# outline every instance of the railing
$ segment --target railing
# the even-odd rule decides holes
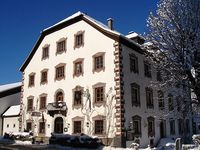
[[[47,108],[47,110],[50,115],[50,116],[54,116],[56,114],[61,114],[65,116],[66,116],[67,110],[66,102],[60,101],[56,101],[58,102],[48,103]]]

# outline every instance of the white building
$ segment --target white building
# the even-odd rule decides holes
[[[8,84],[4,85],[0,85],[0,115],[1,113],[0,122],[0,135],[3,135],[3,127],[2,116],[3,114],[10,106],[20,104],[21,86],[21,82],[16,83]],[[19,127],[15,127],[18,129],[19,131]]]
[[[20,105],[13,105],[15,106],[11,106],[2,114],[3,122],[3,136],[6,133],[15,132],[19,132],[19,125],[20,109]]]
[[[150,81],[156,80],[156,72],[144,56],[144,52],[140,46],[144,43],[144,39],[140,36],[134,33],[131,34],[126,37],[118,32],[113,30],[113,24],[112,19],[108,19],[108,26],[105,25],[83,13],[78,12],[73,15],[50,27],[42,31],[38,40],[20,70],[23,74],[23,84],[22,89],[20,129],[24,129],[33,130],[34,134],[39,138],[50,137],[51,133],[78,134],[83,133],[101,138],[105,143],[117,146],[124,146],[126,141],[136,141],[140,143],[141,147],[147,146],[148,144],[155,145],[161,137],[170,136],[175,137],[179,136],[178,129],[178,119],[171,115],[170,119],[161,119],[165,107],[169,104],[163,102],[162,92],[158,103],[157,94],[158,91],[150,86]],[[174,101],[171,95],[170,102]]]

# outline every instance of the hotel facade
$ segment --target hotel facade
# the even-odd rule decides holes
[[[173,95],[169,95],[151,86],[151,81],[157,81],[158,77],[158,73],[152,66],[145,56],[141,46],[144,42],[144,38],[135,33],[131,33],[125,36],[118,32],[113,30],[113,24],[112,19],[108,19],[108,25],[105,25],[85,14],[81,12],[77,12],[71,16],[42,31],[41,34],[29,55],[20,69],[23,74],[21,98],[21,105],[20,130],[31,130],[38,139],[48,139],[52,133],[65,134],[79,134],[83,133],[92,136],[96,136],[101,139],[105,144],[122,147],[127,146],[132,142],[138,142],[142,148],[148,145],[155,145],[163,137],[177,137],[182,135],[181,124],[183,120],[175,115],[176,111],[174,106],[176,102]],[[191,124],[188,118],[188,132],[191,133]],[[166,111],[168,115],[164,118]]]

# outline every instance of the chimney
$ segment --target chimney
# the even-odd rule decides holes
[[[108,21],[108,25],[109,29],[113,30],[113,19],[112,18],[108,18],[107,21]]]

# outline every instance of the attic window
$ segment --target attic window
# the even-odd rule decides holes
[[[42,53],[42,60],[48,58],[49,56],[49,46],[45,46],[44,48],[43,46]]]
[[[78,33],[74,35],[75,40],[74,43],[74,48],[78,48],[84,45],[84,31],[78,31],[80,32],[76,32]]]

